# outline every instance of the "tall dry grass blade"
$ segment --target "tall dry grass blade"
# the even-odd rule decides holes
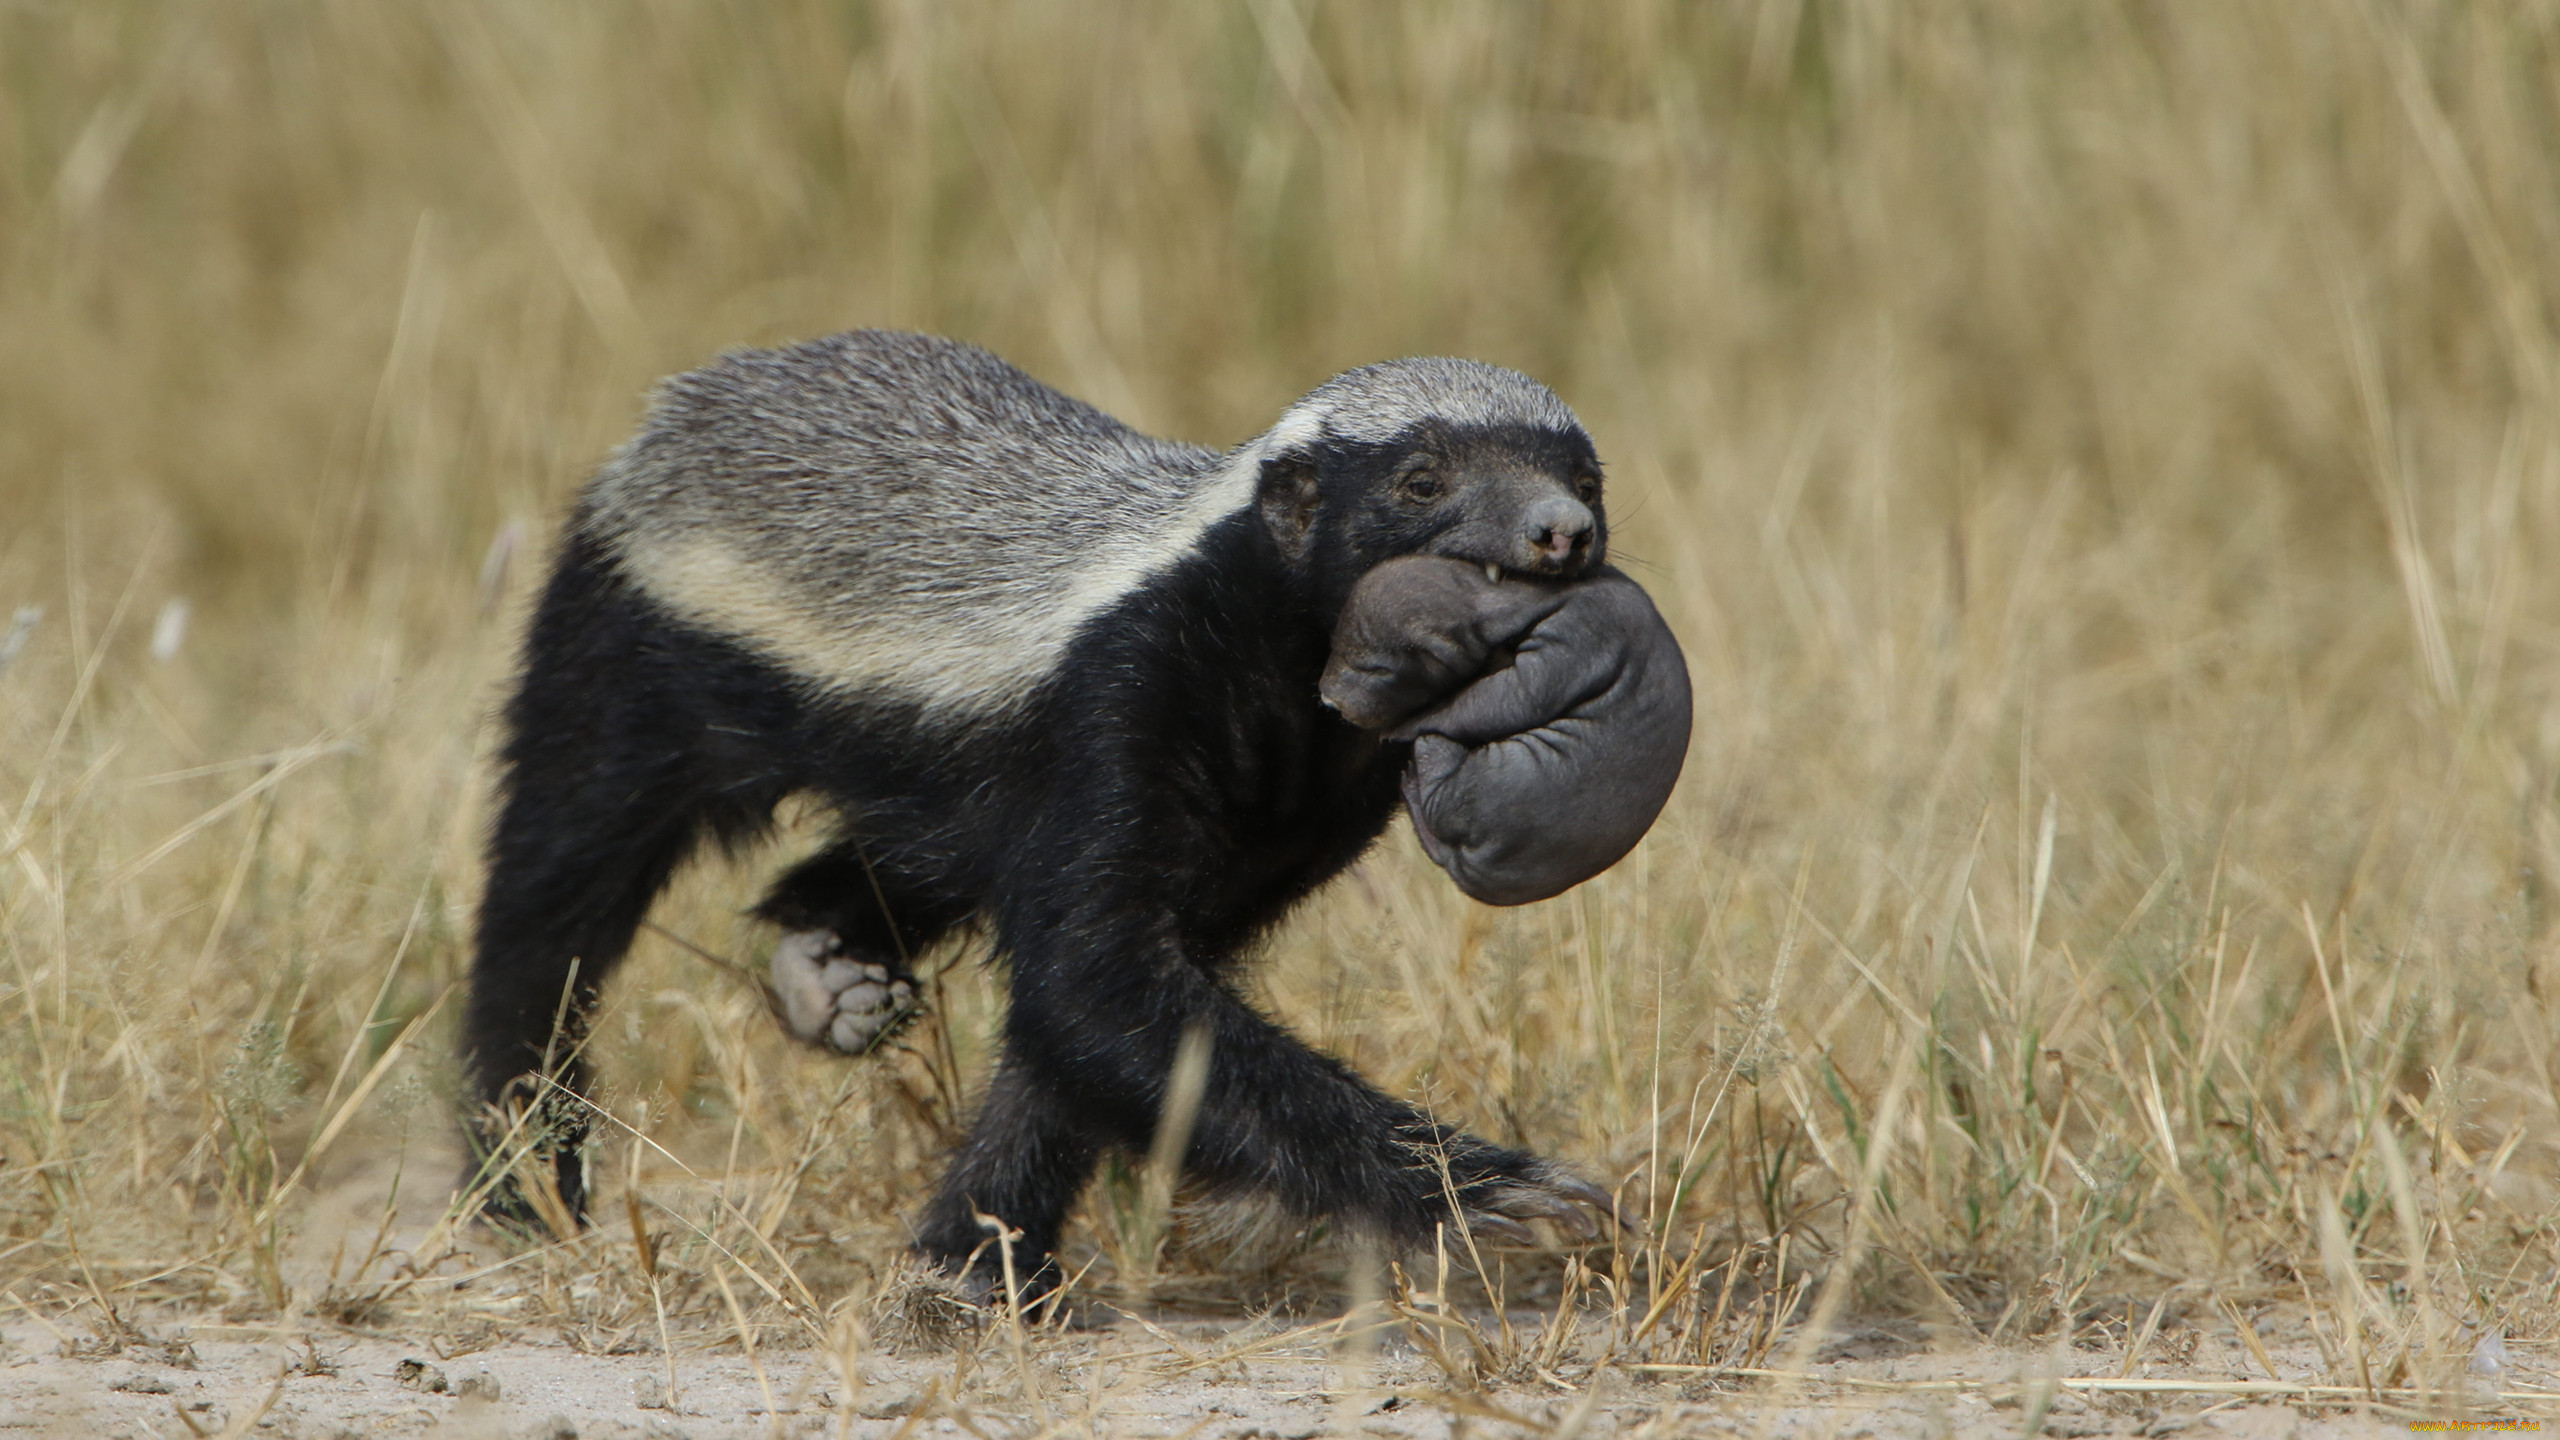
[[[2374,1395],[2375,1385],[2365,1341],[2368,1298],[2355,1251],[2334,1197],[2324,1189],[2317,1199],[2316,1221],[2321,1260],[2328,1281],[2333,1321],[2340,1336],[2345,1359],[2354,1369],[2355,1379],[2369,1399]]]
[[[1138,1269],[1126,1282],[1131,1300],[1144,1302],[1153,1298],[1162,1243],[1166,1237],[1175,1190],[1206,1089],[1211,1061],[1212,1038],[1206,1021],[1195,1021],[1183,1029],[1164,1087],[1138,1209],[1132,1223],[1131,1257]]]
[[[42,785],[94,689],[101,668],[148,566],[156,557],[157,539],[147,540],[129,572],[108,617],[104,632],[80,664],[78,677],[59,710],[55,726],[34,763],[28,767],[29,784],[11,821],[11,828],[5,844],[0,844],[0,857],[16,851],[26,837],[29,821],[42,792]]]
[[[2429,1275],[2427,1225],[2409,1167],[2391,1123],[2386,1119],[2373,1126],[2374,1147],[2383,1165],[2387,1187],[2400,1234],[2405,1281],[2413,1307],[2421,1385],[2437,1385],[2453,1371],[2448,1362],[2448,1347],[2459,1329],[2438,1312],[2436,1292]]]
[[[1852,1188],[1848,1231],[1825,1276],[1812,1309],[1777,1369],[1801,1377],[1809,1372],[1813,1358],[1841,1315],[1877,1222],[1878,1189],[1902,1135],[1904,1112],[1909,1102],[1918,1053],[1924,1042],[1920,1033],[1904,1031],[1870,1126],[1867,1145]]]
[[[378,1056],[343,1104],[336,1108],[283,1182],[278,1184],[258,1212],[254,1224],[261,1227],[270,1221],[313,1164],[334,1143],[401,1056],[410,1040],[436,1016],[457,987],[448,983],[428,1006],[411,1018]]]
[[[764,1403],[768,1434],[782,1434],[781,1414],[768,1376],[756,1347],[754,1330],[724,1272],[724,1267],[715,1260],[708,1268],[725,1305],[741,1349],[748,1361]]]
[[[105,883],[110,890],[128,885],[219,821],[242,807],[263,799],[311,763],[331,755],[346,753],[341,740],[321,737],[283,753],[272,768],[212,808],[202,812],[142,854],[124,863]]]

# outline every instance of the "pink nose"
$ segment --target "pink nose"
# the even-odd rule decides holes
[[[1532,503],[1521,517],[1519,533],[1535,563],[1559,570],[1570,564],[1576,552],[1594,541],[1596,518],[1591,510],[1568,495],[1554,494]]]

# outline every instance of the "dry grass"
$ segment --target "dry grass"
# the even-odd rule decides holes
[[[0,611],[43,606],[0,686],[0,1305],[111,1349],[172,1318],[425,1326],[457,1343],[536,1324],[597,1348],[867,1343],[859,1297],[882,1285],[994,1014],[990,981],[964,962],[908,1054],[854,1065],[793,1050],[731,975],[653,934],[617,983],[597,1041],[615,1120],[596,1232],[512,1257],[449,1227],[303,1256],[311,1195],[405,1153],[408,1196],[445,1191],[449,1030],[475,876],[486,722],[551,520],[661,376],[724,348],[876,323],[964,335],[1147,427],[1223,444],[1343,365],[1425,351],[1521,366],[1576,404],[1610,461],[1619,549],[1682,630],[1703,703],[1685,787],[1639,854],[1575,895],[1513,913],[1472,909],[1401,839],[1341,883],[1272,946],[1271,1004],[1385,1085],[1620,1181],[1653,1238],[1579,1263],[1484,1257],[1520,1304],[1587,1319],[1576,1334],[1464,1310],[1465,1243],[1380,1281],[1360,1257],[1288,1234],[1206,1236],[1162,1258],[1136,1166],[1110,1176],[1077,1240],[1097,1296],[1135,1277],[1196,1301],[1369,1294],[1460,1383],[1628,1365],[1794,1368],[1852,1316],[1898,1313],[2007,1344],[2300,1316],[2338,1387],[2441,1391],[2484,1329],[2551,1333],[2560,1152],[2550,882],[2560,867],[2559,25],[2539,6],[2400,3],[1493,6],[561,3],[35,1],[0,14]],[[699,869],[656,914],[669,936],[750,963],[763,940],[737,913],[766,858]],[[1000,1325],[970,1383],[1039,1394],[1037,1336]]]

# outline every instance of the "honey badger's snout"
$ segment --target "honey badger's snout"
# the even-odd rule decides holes
[[[1565,494],[1545,496],[1531,503],[1521,515],[1518,534],[1523,547],[1519,570],[1561,574],[1587,559],[1596,530],[1596,517],[1586,505]]]
[[[1514,464],[1479,468],[1460,491],[1449,524],[1417,549],[1522,576],[1574,579],[1607,560],[1608,534],[1605,509],[1594,480],[1566,484],[1564,469]]]

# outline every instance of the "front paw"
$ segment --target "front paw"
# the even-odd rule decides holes
[[[867,1054],[922,1012],[915,982],[881,964],[861,960],[847,954],[840,939],[830,930],[803,930],[786,933],[773,953],[769,968],[771,997],[776,1014],[795,1038],[849,1055]]]
[[[1454,1186],[1462,1222],[1471,1234],[1495,1243],[1528,1246],[1538,1242],[1527,1221],[1548,1220],[1571,1242],[1590,1243],[1601,1239],[1605,1230],[1614,1229],[1613,1241],[1644,1235],[1644,1225],[1605,1190],[1558,1163],[1502,1151],[1499,1158],[1466,1183]]]

